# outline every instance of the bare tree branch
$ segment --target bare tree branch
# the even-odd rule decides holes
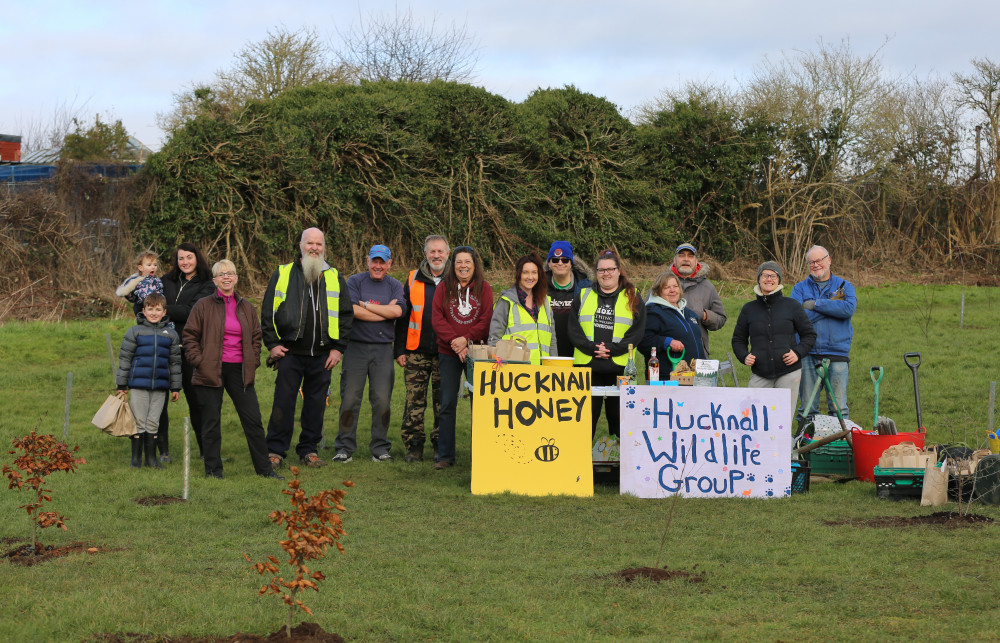
[[[397,6],[392,15],[384,13],[370,13],[367,17],[359,16],[360,24],[341,34],[344,45],[337,55],[343,63],[356,70],[361,79],[372,81],[386,80],[424,82],[438,79],[447,81],[468,82],[473,79],[478,59],[478,45],[474,38],[469,35],[465,25],[458,26],[454,22],[448,27],[440,29],[435,16],[429,26],[415,20],[411,8],[402,13]]]

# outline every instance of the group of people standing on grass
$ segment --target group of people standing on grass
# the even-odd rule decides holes
[[[136,305],[137,325],[125,333],[116,382],[120,390],[129,389],[139,432],[132,440],[132,467],[169,462],[167,395],[175,401],[183,388],[207,476],[223,478],[220,421],[223,389],[228,393],[240,418],[256,474],[277,479],[292,446],[297,396],[302,396],[299,437],[294,449],[300,464],[316,468],[327,464],[319,455],[333,368],[341,364],[339,412],[332,462],[351,463],[357,450],[357,428],[366,384],[371,411],[370,454],[373,462],[392,462],[389,428],[395,364],[402,368],[406,394],[400,433],[406,462],[422,462],[426,444],[425,417],[429,396],[434,420],[429,438],[436,470],[454,466],[456,455],[456,411],[471,346],[517,337],[525,339],[533,365],[548,356],[572,357],[575,367],[591,368],[593,386],[614,385],[625,368],[630,343],[648,358],[653,349],[690,360],[709,357],[709,332],[722,328],[727,319],[723,303],[692,243],[678,245],[671,267],[657,278],[644,301],[613,249],[599,253],[592,268],[576,258],[569,241],[553,241],[546,259],[528,254],[514,263],[513,282],[495,301],[478,252],[471,246],[450,247],[444,235],[426,237],[423,260],[401,282],[391,276],[392,252],[386,245],[374,245],[368,252],[367,271],[345,278],[327,262],[325,235],[311,227],[300,235],[298,258],[273,270],[259,312],[237,292],[238,275],[232,261],[220,260],[211,269],[197,247],[183,242],[174,253],[172,270],[158,279],[156,255],[145,253],[137,259],[137,270],[117,291]],[[814,363],[828,357],[836,403],[846,416],[847,367],[856,297],[852,284],[831,274],[829,252],[817,245],[807,252],[810,276],[795,285],[789,298],[783,295],[783,271],[776,262],[763,262],[756,272],[755,299],[743,306],[733,333],[732,352],[752,370],[751,387],[786,387],[805,404],[815,381]],[[273,406],[265,432],[254,385],[263,345],[268,366],[276,370]],[[620,435],[620,409],[616,398],[593,398],[592,433],[603,410],[610,435]],[[805,422],[818,412],[818,398],[809,409],[798,406],[797,419]]]

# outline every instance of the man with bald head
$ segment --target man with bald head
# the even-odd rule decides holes
[[[811,420],[818,412],[822,392],[814,399],[811,408],[804,408],[817,380],[816,365],[826,358],[830,360],[829,377],[837,405],[846,419],[848,415],[847,397],[849,356],[853,335],[852,318],[857,306],[857,299],[853,285],[844,279],[832,274],[832,259],[827,249],[817,245],[809,249],[806,256],[809,275],[793,287],[791,297],[802,304],[817,334],[817,339],[811,351],[802,360],[802,374],[800,382],[799,407],[795,416],[799,423]],[[827,391],[827,405],[829,412],[834,414]]]
[[[273,404],[266,437],[272,468],[279,469],[291,444],[297,395],[302,391],[301,431],[296,449],[301,464],[314,467],[326,465],[317,452],[322,437],[323,421],[332,370],[340,361],[348,342],[353,320],[353,303],[347,295],[346,280],[325,261],[325,237],[318,228],[308,228],[302,234],[299,245],[301,256],[296,261],[279,266],[272,276],[261,304],[261,322],[264,344],[269,352],[267,364],[277,369]]]

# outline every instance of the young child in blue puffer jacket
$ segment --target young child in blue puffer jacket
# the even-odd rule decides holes
[[[130,407],[136,419],[137,434],[131,437],[132,450],[131,467],[142,467],[142,452],[145,448],[145,463],[147,467],[162,468],[155,456],[155,441],[161,413],[165,404],[168,390],[172,401],[177,401],[181,387],[181,341],[169,320],[165,318],[166,300],[161,293],[151,293],[144,299],[142,311],[137,318],[137,324],[127,330],[122,342],[116,378],[116,386],[119,391],[130,390]]]

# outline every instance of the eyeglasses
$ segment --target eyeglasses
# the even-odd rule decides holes
[[[216,275],[216,278],[234,278],[237,276],[235,272],[221,272]]]
[[[828,254],[823,257],[819,259],[816,260],[812,260],[808,261],[808,265],[812,267],[813,266],[818,266],[822,264],[828,257],[829,259],[829,254]]]
[[[567,264],[572,262],[571,258],[565,257],[552,257],[549,261],[556,264],[563,263]]]
[[[762,273],[760,277],[763,280],[770,280],[768,281],[778,280],[778,275],[773,273]]]
[[[616,267],[613,267],[609,268],[598,268],[597,271],[598,274],[610,274],[618,270],[620,268]]]

